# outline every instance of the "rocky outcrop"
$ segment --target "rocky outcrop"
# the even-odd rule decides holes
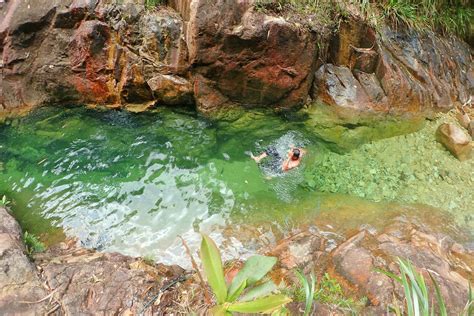
[[[471,50],[467,44],[455,38],[443,38],[432,33],[424,35],[402,29],[396,30],[385,27],[379,35],[355,16],[341,25],[328,50],[329,59],[317,70],[312,93],[313,98],[330,105],[343,116],[375,113],[395,114],[412,113],[429,115],[437,111],[446,111],[455,105],[466,102],[474,92],[474,70]]]
[[[270,16],[254,11],[251,1],[222,1],[212,2],[200,0],[190,2],[191,11],[187,17],[186,10],[183,15],[188,26],[187,33],[190,60],[193,66],[193,73],[197,75],[195,79],[195,94],[198,107],[204,111],[216,109],[228,103],[249,106],[265,106],[289,108],[305,103],[309,92],[317,56],[317,34],[279,17]],[[183,6],[176,3],[175,8],[179,10]]]
[[[430,113],[451,108],[456,102],[464,102],[473,91],[474,83],[473,65],[470,47],[456,39],[446,39],[434,34],[422,35],[387,28],[379,35],[356,16],[345,20],[331,40],[311,29],[289,19],[254,10],[253,1],[236,1],[174,0],[155,9],[146,9],[143,1],[82,0],[51,1],[39,0],[27,1],[11,0],[0,6],[0,46],[2,74],[0,92],[0,112],[19,111],[50,103],[88,103],[116,108],[128,106],[145,109],[155,105],[196,104],[200,112],[212,112],[228,105],[272,107],[278,109],[295,108],[307,103],[309,96],[330,105],[332,109],[342,115],[357,113]]]
[[[181,268],[147,263],[140,259],[133,258],[114,253],[102,253],[77,247],[75,241],[60,244],[41,254],[35,255],[35,265],[27,257],[22,243],[20,227],[6,209],[0,207],[0,315],[41,315],[45,314],[64,315],[92,314],[151,315],[162,309],[157,298],[174,285],[186,279]],[[162,304],[169,304],[163,300]]]
[[[2,18],[0,29],[2,43],[1,50],[3,63],[1,107],[4,111],[16,111],[49,103],[90,103],[115,107],[120,107],[128,104],[143,103],[155,100],[153,93],[147,82],[158,75],[180,75],[187,71],[187,49],[182,37],[182,22],[180,16],[171,9],[145,10],[143,3],[132,1],[119,4],[114,1],[81,0],[55,1],[36,0],[28,2],[12,0],[0,11]]]
[[[50,308],[47,302],[41,301],[50,293],[44,286],[40,279],[35,265],[31,263],[25,254],[25,248],[21,239],[21,230],[18,224],[8,212],[5,208],[0,207],[0,314],[5,315],[17,315],[46,314]]]
[[[397,274],[399,273],[396,262],[397,258],[409,259],[417,269],[425,278],[431,287],[429,272],[438,283],[449,310],[454,315],[458,315],[463,309],[468,299],[469,282],[474,276],[474,251],[456,242],[449,236],[422,223],[417,218],[397,217],[387,220],[387,226],[379,231],[369,226],[362,228],[347,239],[339,235],[314,229],[305,230],[282,241],[269,254],[278,256],[282,271],[281,274],[291,279],[295,277],[290,271],[298,266],[308,272],[313,269],[321,276],[326,270],[335,278],[345,285],[348,292],[356,293],[360,296],[365,296],[370,300],[363,314],[383,314],[389,305],[393,304],[403,306],[403,290],[400,285],[385,275],[376,271],[380,269]]]

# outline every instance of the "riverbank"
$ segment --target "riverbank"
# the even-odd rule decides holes
[[[256,252],[278,257],[278,264],[272,273],[273,277],[288,284],[286,292],[296,301],[288,305],[292,313],[298,313],[303,304],[298,293],[301,289],[295,276],[295,269],[301,269],[305,274],[315,270],[324,300],[316,301],[315,312],[321,314],[331,313],[341,315],[353,312],[374,314],[383,313],[389,305],[403,306],[403,292],[401,286],[383,274],[376,272],[375,268],[398,274],[395,262],[397,257],[410,258],[415,266],[424,274],[429,271],[439,284],[450,314],[456,314],[463,309],[467,299],[469,281],[474,280],[474,245],[469,236],[451,225],[449,235],[432,226],[436,222],[450,222],[447,217],[420,212],[412,215],[385,216],[384,225],[377,228],[364,224],[354,231],[343,233],[326,226],[313,226],[296,228],[283,239],[277,241],[274,247],[260,249]],[[150,315],[172,313],[204,313],[213,305],[206,302],[203,288],[195,271],[186,271],[176,266],[157,264],[147,259],[133,258],[114,253],[101,253],[79,247],[73,239],[51,247],[44,253],[37,253],[30,259],[25,254],[20,228],[5,208],[0,208],[0,241],[2,255],[0,261],[0,309],[4,315],[38,312],[48,312],[55,315],[82,313],[118,313],[126,315],[137,314]],[[228,274],[238,266],[238,260],[226,265]],[[346,216],[358,216],[353,211]]]

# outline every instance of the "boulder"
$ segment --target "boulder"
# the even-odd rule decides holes
[[[387,27],[382,28],[380,34],[376,32],[355,15],[339,25],[339,30],[334,36],[328,48],[329,57],[326,65],[322,64],[316,73],[316,78],[311,95],[315,99],[333,106],[336,111],[350,107],[357,113],[377,112],[381,113],[400,114],[411,113],[432,116],[435,112],[449,110],[458,102],[467,98],[474,88],[472,77],[474,72],[469,45],[455,38],[444,39],[434,34],[423,35],[415,32]]]
[[[19,225],[5,208],[0,207],[0,315],[46,315],[54,312],[64,315],[93,314],[119,314],[126,315],[139,314],[151,315],[162,310],[158,303],[153,304],[164,286],[178,284],[186,279],[183,276],[184,270],[176,266],[170,267],[159,264],[146,263],[142,260],[114,253],[99,253],[93,250],[87,250],[78,246],[75,240],[68,240],[49,249],[44,253],[34,254],[35,264],[26,256]]]
[[[5,315],[22,315],[45,314],[51,309],[48,300],[40,301],[47,296],[49,292],[39,277],[35,266],[25,254],[25,249],[22,242],[21,233],[21,229],[17,223],[4,207],[0,207],[0,314]]]
[[[439,126],[437,130],[436,135],[437,140],[457,158],[462,161],[466,160],[471,158],[472,153],[472,149],[471,138],[462,128],[452,123],[444,123]]]
[[[187,26],[186,39],[194,74],[202,79],[197,82],[199,89],[195,88],[197,107],[205,111],[224,106],[230,103],[248,106],[264,106],[288,108],[297,106],[306,102],[313,76],[317,53],[317,34],[279,17],[270,16],[254,11],[251,2],[218,0],[217,3],[201,0],[196,0],[189,3],[191,12],[183,11],[183,1],[174,1],[174,6],[180,10]]]
[[[75,242],[71,241],[62,244],[36,256],[35,260],[42,268],[44,280],[54,293],[54,297],[60,302],[63,313],[67,315],[88,314],[122,314],[131,315],[145,313],[149,314],[158,307],[148,304],[159,291],[165,283],[178,278],[184,271],[177,267],[167,267],[163,265],[148,264],[139,259],[129,257],[114,253],[99,253],[93,250],[87,250],[76,246]]]
[[[190,82],[183,78],[177,76],[171,75],[158,75],[148,80],[147,82],[153,93],[154,98],[157,100],[158,104],[171,105],[189,105],[194,103],[193,95],[193,88]]]

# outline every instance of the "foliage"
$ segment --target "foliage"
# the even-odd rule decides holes
[[[45,246],[39,239],[36,235],[29,233],[26,231],[23,236],[23,241],[26,247],[26,250],[28,255],[32,255],[32,254],[45,251],[46,247]]]
[[[405,302],[406,306],[403,309],[398,306],[392,306],[391,309],[396,315],[401,315],[405,314],[409,316],[422,315],[424,316],[435,315],[437,310],[438,314],[442,316],[448,315],[448,313],[444,299],[442,296],[438,283],[430,273],[429,274],[431,280],[434,288],[435,296],[437,303],[437,309],[435,306],[423,276],[413,266],[410,261],[398,258],[398,263],[400,271],[400,277],[394,274],[383,270],[376,270],[390,277],[402,285],[405,298]],[[471,315],[474,298],[472,292],[471,286],[469,286],[469,293],[468,302],[462,315]],[[433,302],[431,306],[429,302]]]
[[[155,260],[152,255],[145,255],[142,259],[145,264],[152,266],[155,264]]]
[[[469,34],[472,22],[474,18],[474,8],[469,5],[469,0],[384,0],[380,1],[372,0],[349,0],[344,2],[333,0],[257,0],[256,5],[257,9],[270,9],[274,11],[279,12],[286,10],[292,10],[302,13],[317,14],[319,18],[325,16],[332,17],[333,22],[336,18],[344,18],[349,15],[348,6],[357,6],[362,15],[372,26],[377,27],[381,21],[386,21],[396,27],[403,26],[407,26],[419,31],[429,30],[438,31],[442,33],[453,33],[461,36],[465,36]]]
[[[365,297],[356,302],[353,298],[348,298],[345,294],[341,286],[337,280],[330,277],[328,273],[325,273],[323,277],[319,283],[317,289],[314,294],[314,299],[318,302],[337,306],[338,308],[345,309],[355,313],[361,307],[365,305],[366,301]]]
[[[251,257],[245,262],[244,266],[237,274],[232,281],[230,285],[226,285],[220,252],[214,242],[208,235],[203,235],[200,251],[200,255],[204,271],[210,286],[216,296],[217,304],[211,311],[213,315],[229,315],[234,312],[241,313],[284,313],[284,305],[291,301],[287,296],[280,294],[270,294],[278,288],[271,280],[264,280],[264,276],[272,269],[276,262],[276,258],[256,255]]]
[[[5,207],[9,205],[10,205],[10,201],[7,199],[6,195],[2,195],[4,196],[0,199],[0,207]]]
[[[145,0],[145,6],[150,9],[151,8],[153,8],[159,5],[164,5],[166,4],[166,0]]]
[[[303,287],[305,295],[305,309],[304,316],[310,315],[314,298],[315,291],[316,279],[313,272],[311,272],[310,277],[306,278],[301,272],[297,271],[296,270],[296,274],[300,282]]]

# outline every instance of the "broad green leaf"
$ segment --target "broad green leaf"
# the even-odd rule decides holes
[[[239,288],[243,280],[247,280],[247,286],[251,286],[257,282],[261,279],[270,271],[277,261],[276,257],[271,257],[256,255],[251,257],[245,262],[244,266],[237,274],[229,287],[229,297],[235,296],[235,293]]]
[[[260,297],[263,297],[269,295],[273,292],[278,288],[276,284],[272,281],[271,280],[269,281],[264,283],[251,289],[245,294],[241,297],[239,301],[242,302],[250,301]]]
[[[238,289],[231,295],[231,293],[230,292],[226,300],[227,302],[231,302],[231,303],[235,301],[240,295],[243,292],[247,285],[247,280],[245,279],[240,285]]]
[[[280,308],[291,301],[291,299],[284,295],[272,295],[263,298],[257,299],[253,301],[247,302],[241,302],[233,303],[229,305],[227,310],[232,312],[247,313],[270,313]]]
[[[212,289],[216,297],[219,304],[223,304],[225,302],[227,295],[227,289],[224,277],[224,272],[223,272],[221,256],[217,247],[213,240],[208,236],[202,233],[202,241],[200,251],[200,255],[205,273],[207,277],[208,282]]]

